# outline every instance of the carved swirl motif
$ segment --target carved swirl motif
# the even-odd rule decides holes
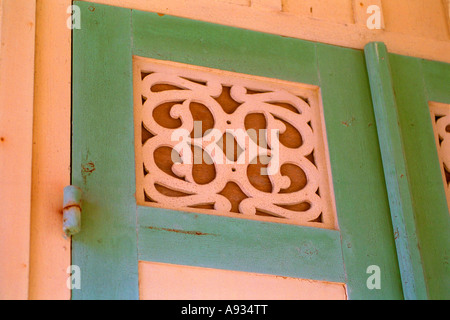
[[[137,114],[141,117],[142,128],[152,134],[141,146],[142,160],[145,172],[142,185],[148,200],[173,208],[190,208],[208,205],[219,213],[232,212],[232,202],[222,192],[230,182],[235,183],[245,196],[238,204],[238,213],[252,216],[260,214],[302,222],[321,222],[327,204],[319,194],[327,180],[322,177],[327,174],[325,165],[319,166],[314,162],[318,156],[322,157],[323,146],[318,145],[323,139],[313,130],[312,125],[317,123],[309,100],[315,98],[314,93],[306,99],[277,84],[273,85],[224,73],[220,74],[177,67],[146,64],[139,72],[139,84],[135,90],[140,97],[134,99],[139,102]],[[194,150],[203,150],[214,166],[215,177],[206,183],[197,183],[195,173],[195,154]],[[249,166],[266,155],[270,160],[262,173],[270,180],[270,191],[255,187],[249,174]],[[199,119],[192,113],[192,103],[203,106],[204,111],[212,116],[213,128],[198,135],[195,126]],[[157,149],[163,147],[170,148],[179,162],[171,164],[171,173],[161,169],[163,165],[155,155]],[[248,128],[248,115],[262,115],[266,130],[261,132],[258,141]],[[219,143],[227,135],[234,138],[240,152],[236,157],[228,157]],[[288,165],[303,173],[304,185],[290,192],[297,178],[283,174],[281,167]],[[158,118],[158,107],[169,106],[168,110],[171,120],[179,119],[177,125],[166,126]],[[232,113],[226,112],[219,98],[228,87],[230,99],[238,105]],[[301,138],[298,145],[293,146],[280,139],[288,130],[296,131]],[[160,187],[174,191],[177,195],[162,192]],[[164,85],[165,90],[156,89]]]
[[[450,208],[450,105],[446,105],[439,103],[431,103],[430,106],[433,122],[434,129],[436,136],[436,143],[440,160],[442,164],[443,178],[446,189],[447,199]]]

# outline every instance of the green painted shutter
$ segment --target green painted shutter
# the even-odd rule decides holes
[[[72,184],[83,188],[82,232],[72,238],[73,262],[81,268],[81,289],[72,289],[72,299],[138,299],[138,261],[142,260],[264,273],[277,275],[346,283],[349,299],[402,299],[403,295],[382,161],[364,52],[191,20],[84,2],[75,2],[81,9],[82,27],[73,31],[73,123],[72,146]],[[134,147],[132,55],[177,62],[315,85],[321,88],[339,230],[330,230],[144,207],[136,204]],[[381,289],[369,289],[366,284],[370,265],[379,265],[381,272]],[[165,231],[171,229],[192,230],[206,234],[201,237],[189,232],[179,233]],[[313,248],[314,255],[304,254],[303,248]]]

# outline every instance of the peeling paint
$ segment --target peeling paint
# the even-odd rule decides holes
[[[394,238],[396,241],[399,237],[399,232],[397,229],[394,233]]]
[[[85,157],[83,162],[81,164],[81,175],[83,180],[83,184],[86,185],[87,179],[87,177],[91,175],[96,169],[95,165],[93,161],[89,160],[89,151],[88,151]]]
[[[188,231],[176,229],[164,228],[155,227],[149,226],[148,229],[160,231],[165,231],[178,233],[185,234],[200,236],[218,236],[217,234],[209,233],[205,233],[198,231]]]
[[[88,161],[90,162],[84,163],[82,165],[82,172],[86,174],[89,174],[96,170],[95,165],[92,161]]]
[[[306,243],[301,246],[302,247],[297,248],[297,250],[298,254],[302,257],[306,257],[310,258],[313,256],[318,254],[319,252],[315,246],[310,243]]]
[[[356,120],[353,116],[350,120],[340,122],[343,124],[343,125],[347,127],[352,126],[353,122]]]

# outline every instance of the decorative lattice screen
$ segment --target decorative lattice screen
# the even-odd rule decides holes
[[[138,57],[134,57],[134,92],[137,189],[136,196],[139,204],[189,211],[235,216],[328,228],[336,228],[333,198],[319,88],[314,86],[258,77],[213,69]]]

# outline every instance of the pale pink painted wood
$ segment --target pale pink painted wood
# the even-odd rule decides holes
[[[190,300],[205,300],[209,299],[216,300],[228,299],[245,300],[347,300],[345,284],[318,281],[262,274],[224,270],[168,264],[139,261],[139,286],[140,300],[164,300],[168,299],[179,300],[185,299]]]
[[[251,0],[214,0],[216,1],[225,2],[225,3],[241,5],[248,6],[250,6]]]
[[[282,9],[282,1],[280,0],[251,0],[251,6],[254,8],[259,9],[263,9],[277,11],[281,11]]]
[[[34,72],[35,32],[35,1],[29,0],[1,0],[1,11],[0,88],[0,299],[28,299],[30,235],[31,175],[32,165],[33,90]]]
[[[316,20],[324,20],[344,24],[352,24],[353,22],[352,2],[348,0],[324,0],[316,1],[282,0],[283,7],[283,11],[289,14],[294,14],[300,16],[306,16]]]
[[[66,287],[67,269],[71,262],[70,250],[70,239],[65,237],[62,231],[62,224],[63,188],[70,184],[71,90],[71,30],[65,26],[69,15],[66,10],[71,3],[71,0],[41,0],[37,2],[36,43],[35,103],[33,141],[33,170],[32,203],[31,211],[32,219],[31,229],[30,276],[29,295],[30,299],[70,299],[70,290]]]
[[[445,10],[444,14],[447,22],[448,31],[449,39],[450,37],[450,0],[443,0],[444,2],[444,10]]]
[[[444,41],[449,41],[449,34],[448,32],[444,1],[440,0],[413,0],[401,1],[383,0],[383,6],[386,31],[394,33],[415,35],[421,38],[431,38]]]

